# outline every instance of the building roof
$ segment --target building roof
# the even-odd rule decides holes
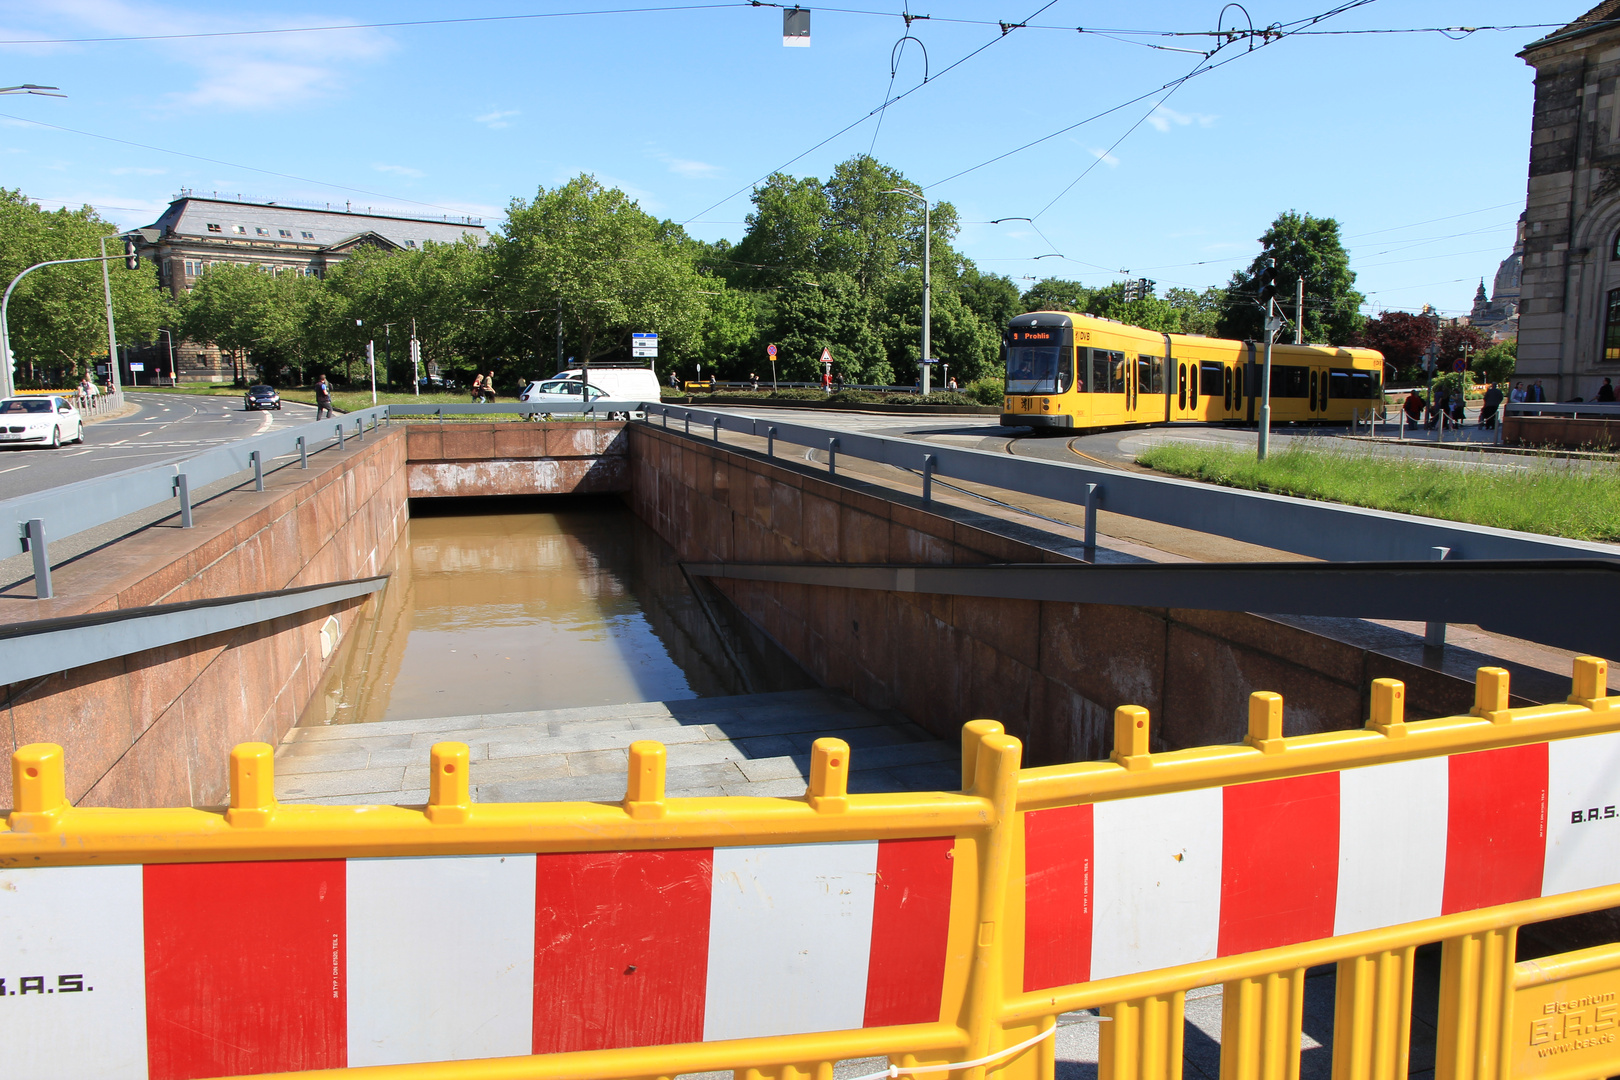
[[[1620,26],[1620,0],[1604,0],[1578,18],[1562,28],[1527,46],[1526,51],[1570,37],[1578,36],[1599,29]]]
[[[420,248],[425,241],[452,243],[469,236],[480,244],[488,243],[488,233],[475,218],[422,218],[306,208],[214,198],[201,198],[184,194],[176,198],[153,225],[167,235],[199,238],[222,237],[333,247],[364,233],[374,233],[402,248]]]

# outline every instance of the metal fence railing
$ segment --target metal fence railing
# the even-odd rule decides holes
[[[364,435],[388,420],[520,415],[530,418],[581,413],[603,419],[631,418],[715,440],[727,432],[760,437],[773,457],[780,442],[822,453],[830,473],[850,458],[898,468],[922,476],[925,501],[935,476],[1086,507],[1086,543],[1094,546],[1097,509],[1215,535],[1315,558],[1337,561],[1394,561],[1432,558],[1436,548],[1447,548],[1452,559],[1583,559],[1620,557],[1620,545],[1571,540],[1092,467],[790,423],[743,414],[646,402],[598,400],[587,407],[531,403],[382,405],[225,444],[174,463],[143,467],[0,501],[0,530],[14,522],[21,551],[33,554],[37,596],[51,596],[47,538],[59,540],[165,503],[174,503],[184,525],[190,526],[190,492],[252,469],[259,487],[274,460],[295,455],[305,465],[309,455]]]

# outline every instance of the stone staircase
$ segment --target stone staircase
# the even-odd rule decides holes
[[[629,743],[652,738],[667,746],[667,791],[670,796],[738,795],[795,797],[804,794],[812,741],[825,735],[844,739],[851,747],[851,792],[959,789],[959,745],[939,740],[902,717],[876,713],[831,690],[814,690],[539,711],[293,728],[276,753],[276,796],[284,803],[359,804],[423,804],[428,798],[429,747],[439,741],[460,741],[470,745],[473,798],[484,802],[618,801],[625,793]]]

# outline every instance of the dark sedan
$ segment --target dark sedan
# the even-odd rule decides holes
[[[266,385],[256,385],[248,388],[244,396],[244,411],[252,411],[266,409],[281,409],[282,403],[278,393],[273,387]]]

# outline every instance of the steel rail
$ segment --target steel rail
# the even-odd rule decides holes
[[[1142,607],[1476,624],[1492,632],[1594,655],[1620,655],[1620,625],[1612,614],[1620,608],[1620,560],[1476,560],[1467,562],[1229,563],[1106,565],[1075,564],[907,565],[766,563],[686,563],[683,568],[697,576],[869,590]],[[1503,602],[1517,595],[1524,603]]]
[[[8,685],[221,632],[238,629],[373,593],[387,584],[387,574],[357,580],[22,623],[0,626],[0,685]]]
[[[839,460],[859,459],[938,477],[1084,506],[1091,488],[1096,506],[1116,514],[1235,539],[1259,546],[1334,562],[1424,560],[1438,547],[1448,548],[1451,559],[1620,559],[1620,546],[1568,539],[1205,484],[1196,482],[903,439],[807,426],[740,413],[648,404],[648,422],[696,424],[702,432],[733,431],[823,451],[835,437]]]

